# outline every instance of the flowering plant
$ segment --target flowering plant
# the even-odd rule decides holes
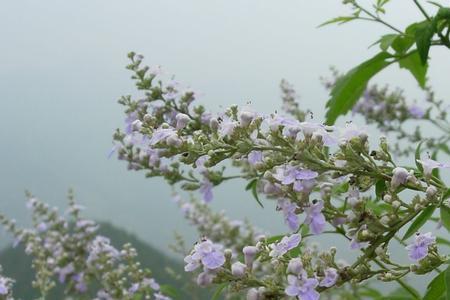
[[[450,48],[450,8],[439,6],[434,17],[430,16],[418,1],[413,1],[425,17],[424,21],[410,25],[403,31],[381,19],[388,0],[376,0],[372,12],[356,1],[350,1],[351,15],[334,19],[326,24],[365,20],[383,24],[395,32],[379,38],[380,53],[345,74],[334,72],[335,78],[324,82],[330,93],[325,122],[315,121],[311,111],[300,107],[294,88],[285,79],[281,82],[282,112],[262,113],[251,107],[234,105],[215,113],[196,103],[197,93],[172,79],[166,80],[160,69],[143,66],[143,55],[130,53],[128,67],[142,96],[139,100],[125,95],[118,102],[126,108],[125,131],[116,130],[112,154],[117,153],[119,159],[126,161],[130,170],[145,171],[147,177],[162,177],[176,189],[200,194],[201,199],[184,200],[180,193],[174,197],[185,216],[198,230],[201,237],[191,249],[186,250],[180,237],[174,250],[184,255],[185,271],[195,274],[196,283],[201,286],[217,285],[215,300],[222,295],[231,299],[288,299],[315,300],[322,296],[349,299],[450,299],[450,271],[448,254],[450,223],[450,192],[440,175],[440,170],[450,168],[450,164],[438,161],[442,154],[449,154],[450,127],[444,102],[437,99],[426,81],[427,62],[430,47],[440,45]],[[34,265],[38,271],[35,283],[44,295],[52,287],[54,274],[67,285],[68,293],[83,293],[92,278],[102,285],[97,299],[167,299],[149,273],[133,261],[134,251],[128,244],[119,252],[104,238],[95,235],[95,223],[80,219],[77,206],[72,202],[69,209],[74,222],[66,222],[44,204],[30,197],[36,220],[35,230],[18,230],[12,222],[2,217],[4,225],[27,246],[27,252],[35,256]],[[274,201],[286,225],[286,234],[273,236],[245,221],[232,221],[222,213],[213,212],[207,204],[214,200],[214,188],[229,180],[240,180],[262,208],[266,201]],[[367,85],[370,79],[383,69],[395,63],[410,71],[427,93],[426,106],[408,101],[401,92]],[[365,127],[348,122],[341,126],[334,125],[337,118],[350,110],[364,117],[368,124],[374,124],[387,136],[371,136]],[[319,235],[335,235],[347,241],[347,248],[321,249],[311,241]],[[412,133],[404,125],[408,123],[428,122],[440,130],[440,135],[424,139],[420,126]],[[407,277],[435,274],[426,291],[420,292],[407,282]],[[374,281],[399,283],[400,289],[387,295],[370,286]],[[10,296],[11,280],[0,276],[0,295]],[[407,260],[390,255],[391,248],[399,246]],[[355,259],[350,263],[338,259],[348,251],[353,251]],[[425,224],[435,222],[434,229],[424,230]],[[393,144],[388,141],[393,134],[398,140]]]

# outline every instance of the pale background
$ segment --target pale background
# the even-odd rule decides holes
[[[318,78],[329,74],[328,69],[332,64],[341,70],[346,70],[374,54],[377,48],[367,49],[382,33],[390,33],[388,29],[373,23],[355,23],[348,25],[316,28],[324,21],[348,11],[338,0],[305,1],[301,0],[230,0],[226,1],[204,0],[148,0],[108,1],[90,0],[68,1],[0,1],[0,210],[22,221],[27,214],[24,204],[24,190],[28,189],[44,200],[64,208],[67,188],[73,187],[80,202],[88,207],[86,215],[101,220],[109,220],[133,232],[160,249],[166,250],[176,230],[186,235],[189,243],[196,238],[195,232],[187,226],[176,206],[170,201],[171,189],[160,179],[144,179],[144,173],[127,172],[125,163],[107,158],[114,129],[123,125],[124,115],[116,100],[123,94],[136,94],[129,71],[125,70],[127,52],[133,50],[146,56],[146,63],[162,65],[165,71],[203,94],[200,101],[213,110],[233,103],[243,104],[250,99],[260,111],[269,112],[280,107],[278,83],[282,77],[292,82],[301,96],[301,106],[313,109],[318,120],[322,118],[327,95]],[[213,207],[226,209],[233,218],[248,217],[259,226],[276,233],[286,230],[281,216],[270,208],[260,209],[250,195],[243,191],[244,182],[235,182],[216,189]],[[450,68],[449,50],[432,48],[430,70],[431,83],[440,98],[446,98],[450,91],[448,76]],[[381,73],[373,82],[399,84],[413,100],[423,101],[424,95],[409,74],[394,67]],[[391,1],[387,18],[401,28],[410,23],[421,19],[411,1]],[[321,242],[326,246],[333,244],[333,240]],[[1,233],[0,238],[4,241],[7,234]],[[350,116],[339,121],[350,120]]]

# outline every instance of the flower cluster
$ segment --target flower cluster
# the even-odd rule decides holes
[[[261,206],[261,197],[277,200],[277,206],[293,235],[276,243],[268,243],[263,237],[256,244],[254,231],[244,248],[241,238],[228,240],[218,237],[223,233],[227,238],[232,230],[221,218],[215,219],[220,224],[226,224],[223,230],[212,224],[209,211],[195,209],[183,202],[187,215],[205,237],[187,258],[189,272],[203,265],[203,271],[197,279],[200,284],[234,282],[237,274],[253,272],[250,286],[245,278],[234,290],[249,288],[248,294],[285,293],[285,289],[273,288],[272,284],[288,287],[288,295],[316,298],[317,293],[334,286],[332,278],[340,278],[339,285],[348,282],[357,283],[373,277],[386,281],[398,280],[411,273],[422,274],[444,263],[446,259],[431,244],[432,251],[424,251],[421,245],[417,251],[426,255],[413,267],[392,261],[388,253],[389,246],[398,240],[402,243],[415,232],[411,230],[402,238],[398,236],[400,230],[435,208],[448,209],[445,200],[447,187],[433,170],[447,168],[447,164],[436,161],[434,157],[420,159],[420,146],[416,152],[415,167],[400,167],[393,159],[386,138],[380,137],[378,147],[370,146],[367,130],[349,121],[345,126],[327,126],[313,120],[305,120],[306,113],[301,113],[295,101],[295,92],[286,82],[282,83],[284,108],[292,117],[277,113],[261,114],[246,106],[242,107],[232,106],[219,113],[208,112],[202,105],[195,106],[194,101],[197,95],[191,90],[183,90],[180,84],[171,81],[164,83],[163,79],[142,66],[142,57],[131,53],[129,69],[133,71],[137,87],[144,92],[144,97],[136,101],[127,96],[118,101],[126,107],[127,119],[124,133],[118,130],[114,136],[115,146],[119,159],[126,160],[130,169],[146,171],[148,177],[159,176],[187,191],[199,191],[205,204],[213,200],[214,187],[228,180],[243,179],[249,182],[246,187]],[[288,262],[277,257],[292,252],[288,247],[300,229],[304,238],[325,233],[340,235],[348,240],[349,248],[361,252],[361,256],[345,270],[332,261],[313,267],[303,252],[300,259],[307,272],[291,273],[289,278],[271,277],[268,271]],[[258,252],[257,267],[247,261],[239,261],[241,250],[245,257]],[[273,283],[262,282],[254,285],[257,276],[269,276]],[[417,109],[408,109],[405,116],[418,118]],[[407,198],[401,194],[406,189],[415,194]],[[397,96],[392,96],[392,103],[399,101]],[[376,88],[371,98],[378,98]],[[223,242],[226,250],[217,245]]]
[[[447,149],[446,145],[450,131],[450,123],[448,119],[448,106],[441,100],[436,99],[434,93],[429,86],[425,88],[426,96],[424,100],[419,103],[415,102],[407,101],[402,90],[398,89],[391,91],[386,87],[381,88],[376,85],[367,87],[362,96],[352,109],[354,115],[362,115],[368,124],[374,124],[382,133],[395,135],[396,139],[404,143],[394,143],[393,152],[398,155],[408,155],[414,152],[415,148],[411,146],[421,141],[426,139],[426,143],[429,148],[443,148],[446,154],[450,153]],[[417,125],[412,132],[408,127],[411,127],[412,122],[421,121],[422,124],[428,123],[435,127],[440,134],[431,136],[424,135],[422,126]],[[335,70],[332,70],[333,79],[323,79],[323,83],[326,88],[331,90],[342,75]]]
[[[315,250],[300,245],[302,239],[300,234],[292,234],[271,242],[264,237],[254,246],[245,246],[240,254],[234,254],[228,250],[222,251],[223,247],[208,240],[203,240],[199,242],[185,259],[187,271],[191,272],[203,265],[203,271],[197,276],[197,282],[202,285],[207,285],[213,283],[230,283],[229,290],[247,290],[247,299],[263,299],[273,297],[294,296],[300,299],[319,299],[319,291],[324,291],[342,282],[341,276],[346,276],[348,270],[335,262],[335,248],[327,252],[319,253]],[[265,263],[269,268],[265,270],[257,269],[257,265]]]
[[[33,282],[34,287],[38,288],[44,298],[55,285],[56,281],[66,286],[66,293],[70,295],[79,296],[96,293],[96,299],[101,300],[128,299],[153,299],[170,300],[170,298],[162,294],[159,286],[151,276],[150,270],[140,268],[140,264],[135,261],[137,254],[135,249],[129,244],[124,245],[122,249],[117,249],[111,244],[109,239],[96,233],[98,226],[94,221],[83,219],[80,215],[81,207],[74,202],[71,192],[69,198],[69,207],[66,214],[69,218],[59,215],[57,209],[51,207],[30,195],[27,205],[32,212],[34,228],[30,229],[19,229],[12,220],[0,215],[0,220],[6,229],[13,234],[16,239],[16,243],[23,243],[27,254],[32,256],[36,276]],[[0,294],[10,296],[11,280],[0,277]]]
[[[14,282],[15,281],[10,278],[6,277],[2,275],[0,275],[0,299],[10,300],[14,300],[13,295],[12,289]],[[0,267],[0,273],[2,270],[0,265]]]
[[[235,220],[231,220],[226,216],[224,211],[216,212],[212,211],[211,207],[204,203],[192,198],[188,201],[184,200],[177,194],[174,199],[183,213],[185,218],[196,228],[200,236],[204,236],[206,237],[215,243],[219,243],[237,253],[241,251],[247,245],[256,243],[259,237],[264,234],[262,230],[253,226],[247,221]]]

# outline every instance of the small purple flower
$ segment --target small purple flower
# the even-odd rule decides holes
[[[225,256],[221,251],[222,247],[221,245],[212,243],[209,239],[196,244],[190,255],[186,256],[184,260],[187,264],[185,267],[185,271],[190,272],[196,269],[202,264],[206,269],[214,270],[222,266],[225,262]]]
[[[346,142],[350,141],[352,139],[357,137],[359,138],[363,138],[367,137],[367,131],[361,128],[358,128],[355,124],[351,123],[347,123],[345,127],[341,132],[341,141]]]
[[[317,235],[318,234],[322,233],[325,227],[326,223],[326,221],[324,215],[322,214],[322,210],[324,206],[324,202],[322,201],[317,201],[317,202],[313,204],[308,208],[306,209],[306,213],[307,215],[305,220],[305,224],[308,224],[312,233]]]
[[[172,128],[159,128],[154,131],[152,136],[149,142],[150,145],[154,145],[162,141],[164,141],[169,137],[173,135],[176,135],[176,131]]]
[[[367,242],[362,242],[358,241],[358,235],[361,230],[363,230],[367,229],[367,225],[363,225],[358,229],[359,230],[353,231],[353,233],[348,235],[349,238],[351,238],[350,247],[351,250],[355,250],[365,248],[371,243]]]
[[[156,300],[171,300],[171,298],[164,295],[158,292],[159,293],[155,293],[154,296]]]
[[[139,283],[133,283],[129,289],[128,290],[129,293],[134,294],[138,291],[140,287]]]
[[[296,276],[292,275],[287,275],[288,285],[285,290],[286,295],[293,297],[297,297],[300,300],[317,300],[320,298],[320,294],[314,289],[318,286],[318,280],[315,278],[300,278]]]
[[[127,135],[132,133],[133,131],[133,122],[137,120],[138,115],[136,111],[130,113],[128,113],[126,118],[125,121],[125,132]]]
[[[7,295],[9,293],[9,289],[8,284],[9,286],[10,280],[8,278],[0,276],[0,295]]]
[[[276,131],[282,126],[291,127],[299,127],[300,123],[296,120],[295,120],[278,115],[272,115],[268,117],[267,116],[266,120],[269,127],[271,131]]]
[[[191,119],[190,118],[188,115],[182,113],[178,113],[175,118],[176,120],[176,129],[181,130],[179,129],[184,129],[187,125]]]
[[[412,104],[408,109],[409,114],[413,117],[417,119],[420,119],[424,117],[425,113],[424,109],[419,106],[415,104]]]
[[[36,228],[37,228],[38,232],[43,233],[41,232],[45,232],[48,228],[47,224],[44,222],[42,222],[38,224]]]
[[[232,121],[228,116],[224,116],[222,121],[220,124],[220,128],[219,130],[221,135],[225,137],[227,136],[228,137],[232,135],[237,125],[237,123],[236,121]]]
[[[202,123],[203,124],[207,125],[209,124],[211,119],[212,119],[212,113],[208,112],[203,112],[200,118],[200,119]]]
[[[418,160],[416,161],[418,162],[422,165],[424,173],[425,176],[430,177],[432,173],[433,170],[437,168],[450,168],[450,164],[448,164],[440,163],[434,160],[429,158],[424,158],[426,159]]]
[[[249,153],[247,159],[248,157],[248,162],[253,166],[254,166],[259,163],[262,163],[263,161],[263,155],[262,151],[258,151],[254,150]]]
[[[284,185],[289,185],[293,183],[293,190],[298,191],[310,192],[313,187],[314,187],[315,183],[315,179],[318,175],[318,173],[314,171],[307,169],[298,169],[296,166],[289,166],[280,167],[276,168],[276,173],[272,176],[279,181]]]
[[[143,286],[149,286],[152,290],[156,291],[160,290],[160,285],[152,278],[144,278],[142,281]]]
[[[209,203],[212,201],[213,197],[212,189],[213,187],[212,183],[205,177],[201,184],[201,185],[199,190],[202,195],[204,203]]]
[[[334,145],[337,144],[337,139],[333,136],[331,132],[327,131],[326,129],[322,127],[315,131],[312,136],[313,138],[320,137],[324,145],[329,147]]]
[[[329,287],[334,286],[338,278],[338,273],[336,269],[334,268],[328,267],[330,268],[325,269],[325,276],[322,280],[319,285],[325,287]]]
[[[62,268],[59,268],[58,272],[57,270],[58,276],[58,278],[60,283],[64,283],[67,276],[68,275],[74,272],[74,267],[72,263],[69,263],[69,264]]]
[[[292,204],[288,199],[278,200],[278,208],[282,210],[284,217],[285,222],[292,231],[294,231],[298,229],[299,225],[299,220],[297,215],[295,212],[297,208],[297,205],[293,203]]]
[[[207,160],[208,162],[209,156],[207,155],[202,155],[195,161],[195,165],[199,172],[203,172],[207,169],[206,168],[204,165]]]
[[[289,236],[284,236],[279,243],[276,243],[270,244],[271,251],[269,254],[271,257],[276,258],[282,256],[292,249],[298,246],[301,240],[301,235],[299,234],[293,234]]]
[[[78,273],[74,275],[73,274],[72,279],[76,282],[75,287],[75,289],[80,293],[85,293],[87,290],[87,286],[84,280],[84,273]]]
[[[418,261],[422,259],[428,255],[428,247],[433,244],[435,243],[436,239],[432,234],[431,232],[428,232],[424,234],[417,233],[415,237],[415,241],[411,244],[406,247],[409,253],[408,254],[409,258],[414,261]]]
[[[30,209],[31,210],[37,203],[38,202],[36,198],[32,197],[30,198],[29,198],[26,205],[27,209]]]
[[[321,123],[309,122],[305,121],[300,123],[300,127],[305,137],[310,137],[317,131],[321,129],[323,129],[324,125],[320,124]]]

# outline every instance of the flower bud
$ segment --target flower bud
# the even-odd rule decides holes
[[[438,191],[436,187],[432,185],[430,186],[426,189],[426,195],[428,199],[433,199],[436,195]]]
[[[171,146],[178,147],[182,144],[182,140],[175,134],[173,134],[168,137],[167,137],[166,141],[167,145]]]
[[[390,217],[387,215],[385,215],[380,218],[380,223],[385,226],[388,226],[390,221]]]
[[[144,122],[150,122],[153,118],[151,114],[145,114],[143,118]]]
[[[189,123],[190,119],[191,118],[187,115],[182,113],[178,113],[175,118],[177,122],[176,125],[176,129],[181,129],[185,128],[188,123]]]
[[[142,127],[142,122],[140,120],[136,120],[134,121],[133,121],[131,125],[132,125],[133,132],[134,131],[140,131],[140,130]]]
[[[205,271],[201,273],[200,273],[197,278],[197,284],[202,287],[206,286],[212,283],[213,279],[214,279],[214,275]]]
[[[215,131],[217,131],[219,127],[219,123],[217,119],[215,118],[211,118],[209,124],[212,130],[213,129]]]
[[[254,246],[245,246],[243,249],[244,259],[246,264],[248,268],[251,268],[255,257],[258,252],[258,248]]]
[[[247,266],[244,264],[240,262],[236,262],[231,265],[231,272],[233,276],[240,278],[244,276]]]
[[[224,254],[225,258],[228,260],[230,260],[232,256],[232,250],[230,249],[225,249]]]
[[[302,262],[300,258],[294,258],[290,260],[287,267],[287,272],[290,273],[297,275],[301,275],[300,274],[303,270],[303,266]]]
[[[395,209],[399,208],[401,206],[401,202],[400,202],[397,200],[396,200],[392,202],[392,207]]]
[[[254,117],[254,114],[250,112],[246,111],[242,111],[239,116],[239,120],[242,127],[247,127],[252,121]]]
[[[409,173],[405,168],[400,167],[396,167],[393,171],[393,175],[391,181],[391,188],[394,190],[402,184],[406,183],[407,179],[410,174]]]
[[[256,288],[250,288],[247,293],[246,300],[262,300],[263,298],[263,297],[260,293]]]
[[[383,197],[383,201],[387,203],[391,203],[392,201],[392,196],[388,194],[385,194]]]

